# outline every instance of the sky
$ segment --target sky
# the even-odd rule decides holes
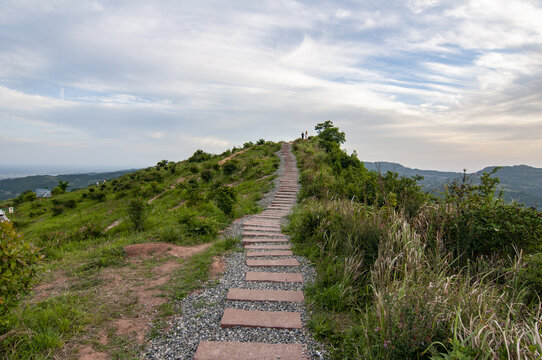
[[[151,166],[162,159],[181,161],[198,149],[216,153],[261,138],[274,141],[295,139],[305,129],[313,136],[315,124],[330,120],[346,134],[345,150],[356,151],[360,160],[397,162],[414,168],[457,171],[476,171],[486,166],[524,164],[542,168],[542,0],[420,0],[300,1],[136,0],[98,1],[0,0],[0,166],[27,165],[126,168]]]

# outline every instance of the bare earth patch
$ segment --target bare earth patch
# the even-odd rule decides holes
[[[236,152],[233,154],[223,159],[218,162],[218,165],[222,165],[227,161],[238,155],[239,155],[247,151],[250,148],[247,148],[240,151]]]
[[[107,354],[106,354],[102,352],[98,352],[91,347],[91,346],[86,345],[86,346],[81,347],[78,352],[78,359],[81,360],[107,360],[108,358]]]
[[[71,286],[71,281],[74,279],[68,276],[65,271],[57,271],[51,274],[51,279],[44,283],[39,284],[35,286],[32,290],[34,295],[31,301],[35,303],[43,301],[49,298],[57,296],[64,292]]]
[[[126,246],[125,251],[128,265],[120,268],[104,268],[96,277],[100,280],[98,285],[86,290],[103,308],[104,313],[96,314],[104,319],[96,323],[95,327],[88,329],[87,333],[83,338],[67,343],[60,358],[74,358],[89,360],[110,359],[110,355],[102,349],[107,349],[109,344],[114,344],[114,337],[119,336],[128,337],[138,344],[144,344],[145,337],[158,313],[158,308],[167,301],[159,287],[167,282],[175,270],[182,266],[179,258],[189,257],[208,248],[212,244],[203,244],[190,247],[186,247],[165,243],[145,243]],[[66,272],[61,271],[50,274],[50,279],[45,283],[38,285],[33,289],[34,295],[32,302],[38,302],[67,291],[73,286],[78,284],[79,279],[68,276]],[[224,270],[225,265],[223,260],[218,257],[214,259],[211,271],[213,277]]]
[[[123,222],[123,219],[117,219],[119,220],[115,220],[114,222],[104,229],[104,233],[114,228],[119,225],[119,224]]]
[[[210,274],[210,278],[214,279],[218,278],[219,275],[224,272],[226,268],[226,264],[224,260],[221,256],[215,256],[211,265]]]
[[[172,244],[164,243],[144,243],[142,244],[136,244],[127,246],[124,248],[125,252],[128,257],[165,255],[166,254],[172,256],[179,257],[183,257],[190,256],[194,254],[202,251],[206,249],[211,245],[210,243],[189,247],[185,247]]]

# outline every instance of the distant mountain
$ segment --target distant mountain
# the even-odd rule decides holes
[[[517,165],[513,166],[504,166],[493,175],[500,179],[500,184],[503,190],[503,197],[508,201],[516,201],[542,210],[542,169],[524,165]],[[420,182],[426,192],[438,195],[442,192],[446,184],[455,179],[459,179],[464,175],[460,172],[448,172],[429,170],[412,169],[396,163],[388,162],[364,162],[365,167],[370,170],[380,171],[383,173],[390,171],[396,172],[401,176],[406,176],[411,177],[419,174],[425,178]],[[496,166],[490,166],[474,173],[469,173],[468,175],[472,182],[477,183],[483,172],[491,172]]]
[[[34,191],[39,188],[48,189],[52,189],[57,186],[59,180],[68,181],[69,183],[68,191],[86,187],[97,182],[112,179],[137,170],[134,169],[109,172],[77,174],[55,175],[37,175],[15,178],[4,179],[0,180],[0,201],[18,196],[21,193],[27,190]]]

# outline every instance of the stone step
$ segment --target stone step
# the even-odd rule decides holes
[[[303,282],[302,273],[286,273],[278,272],[280,273],[272,272],[259,272],[247,271],[245,279],[246,281],[269,282],[299,282],[299,283]]]
[[[287,266],[299,266],[300,264],[297,259],[293,258],[289,258],[287,259],[258,260],[248,260],[247,258],[246,262],[247,266],[252,267],[264,267]]]
[[[205,341],[199,343],[198,347],[194,356],[194,360],[252,360],[256,359],[263,360],[307,360],[303,353],[304,349],[304,344],[273,344],[249,342],[229,342]]]
[[[260,301],[283,302],[304,302],[304,295],[302,291],[284,290],[256,290],[236,288],[229,288],[227,295],[227,300],[252,301]]]
[[[244,231],[248,231],[267,232],[271,232],[282,233],[282,231],[280,227],[270,228],[272,227],[263,227],[249,226],[245,226],[244,229]]]
[[[245,310],[230,308],[226,308],[221,320],[221,327],[224,328],[236,326],[251,327],[277,328],[282,329],[301,329],[302,325],[300,313],[296,312],[274,311],[265,311]]]
[[[246,253],[247,258],[248,257],[256,257],[275,256],[293,256],[293,252],[290,250],[273,250],[271,251],[250,251]]]
[[[242,238],[242,242],[245,246],[245,244],[264,243],[283,243],[288,242],[288,238],[244,238],[243,240]]]
[[[260,245],[256,244],[258,245],[245,245],[244,248],[248,250],[288,250],[292,248],[289,244],[281,245]]]
[[[273,237],[282,238],[286,236],[280,232],[259,231],[243,231],[243,237]]]
[[[280,227],[280,221],[259,220],[258,220],[254,221],[246,222],[242,225],[249,226],[254,226],[273,227]]]

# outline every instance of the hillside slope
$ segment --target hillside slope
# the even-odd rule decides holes
[[[280,161],[276,154],[281,144],[260,140],[255,144],[246,142],[242,152],[235,148],[216,156],[198,149],[189,159],[178,162],[161,161],[155,166],[129,173],[101,184],[39,200],[31,196],[1,201],[0,208],[15,206],[15,213],[9,215],[16,230],[23,238],[37,246],[45,257],[32,291],[0,321],[0,358],[17,359],[94,356],[98,358],[135,358],[146,340],[165,326],[168,318],[180,310],[171,305],[173,301],[182,299],[208,279],[211,272],[221,272],[221,255],[236,248],[239,239],[223,236],[223,231],[237,219],[263,210],[258,201],[273,187]]]

